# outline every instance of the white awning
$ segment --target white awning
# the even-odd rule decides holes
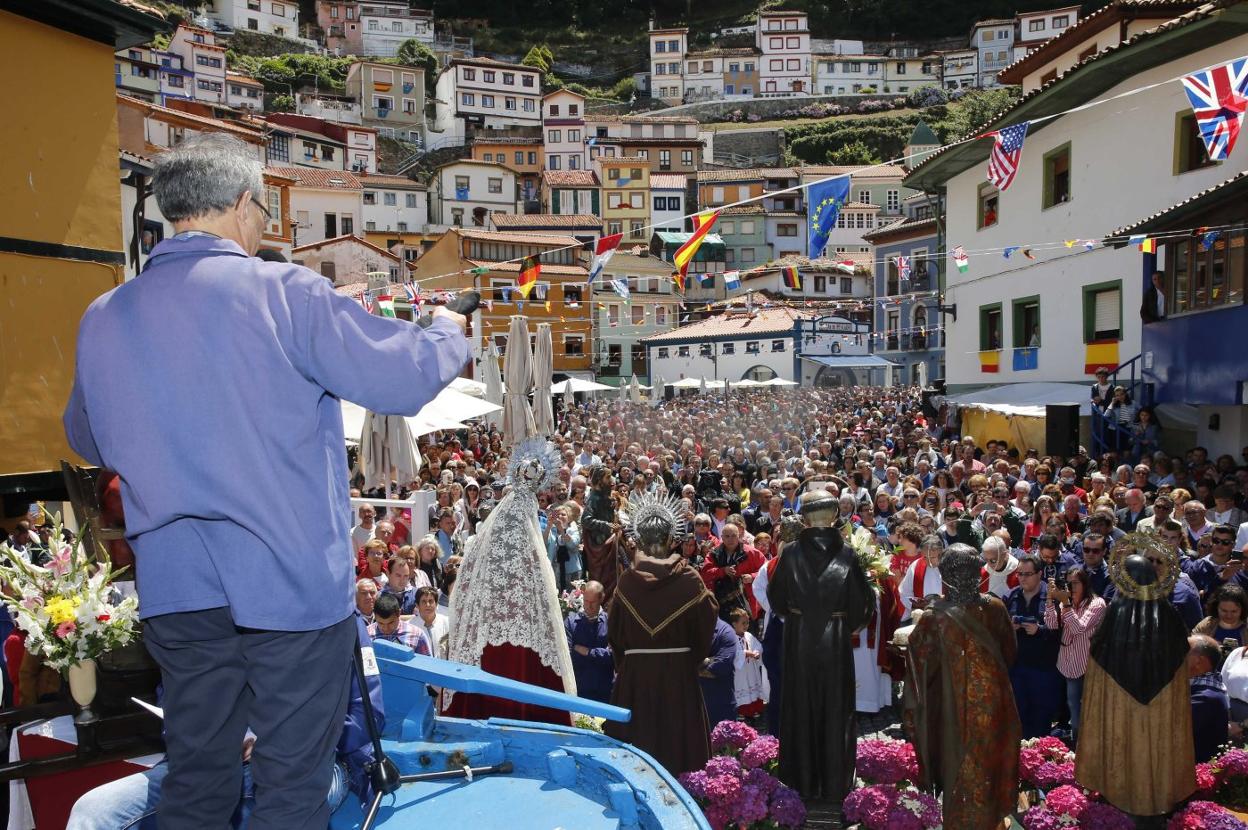
[[[501,410],[502,407],[448,388],[443,390],[432,401],[408,419],[413,435],[418,436],[445,429],[460,429],[465,427],[464,421],[480,417]],[[359,441],[363,429],[366,410],[360,405],[346,401],[341,402],[345,437],[348,442],[355,443]]]
[[[1090,384],[1086,386],[1073,383],[1041,382],[1008,384],[978,391],[944,397],[945,402],[961,407],[969,407],[998,412],[1008,415],[1019,415],[1031,417],[1045,417],[1045,406],[1051,404],[1079,404],[1081,416],[1091,416]]]

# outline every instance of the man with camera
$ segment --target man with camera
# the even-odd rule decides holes
[[[1044,565],[1038,556],[1027,554],[1020,558],[1016,573],[1020,584],[1007,595],[1005,603],[1012,620],[1018,643],[1017,659],[1009,671],[1025,739],[1049,735],[1065,690],[1065,684],[1056,664],[1060,643],[1059,632],[1047,628],[1043,622],[1044,609],[1047,602],[1047,586],[1043,579]]]

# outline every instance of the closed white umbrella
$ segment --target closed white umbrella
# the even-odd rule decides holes
[[[503,437],[510,447],[529,437],[536,435],[533,412],[528,402],[526,392],[530,385],[532,377],[532,356],[530,352],[528,327],[524,316],[512,315],[510,325],[504,367]]]
[[[504,391],[499,362],[499,356],[496,343],[492,339],[482,359],[482,371],[485,390],[483,399],[497,406],[498,410],[488,416],[487,423],[493,426],[500,426]]]
[[[638,379],[635,373],[632,376],[629,388],[630,400],[634,403],[641,403],[641,391]]]
[[[382,415],[369,411],[365,415],[360,436],[360,466],[364,474],[366,487],[388,487],[391,481],[407,484],[416,478],[420,468],[420,455],[416,443],[416,437],[406,417],[398,415]]]
[[[536,434],[547,437],[555,432],[552,396],[550,391],[553,371],[553,346],[551,328],[549,323],[540,323],[538,327],[533,372],[533,405]]]
[[[706,380],[704,376],[700,377],[699,389],[699,393],[704,395],[707,391],[707,384]]]
[[[573,384],[570,378],[560,385],[564,396],[564,403],[565,411],[571,410],[575,404]],[[551,393],[554,394],[556,387],[552,386]]]

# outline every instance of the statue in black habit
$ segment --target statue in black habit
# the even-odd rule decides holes
[[[838,499],[826,490],[811,490],[801,496],[800,513],[808,525],[795,542],[787,546],[767,591],[773,612],[784,618],[783,656],[784,676],[781,705],[779,778],[806,798],[839,804],[853,786],[857,732],[855,717],[855,676],[851,640],[853,632],[867,624],[876,606],[876,596],[853,550],[845,546],[840,526]]]

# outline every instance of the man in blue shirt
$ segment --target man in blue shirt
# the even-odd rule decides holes
[[[439,308],[429,328],[371,315],[318,274],[302,267],[253,258],[267,223],[262,166],[253,149],[228,135],[206,134],[186,140],[156,160],[152,187],[162,213],[178,233],[155,247],[143,274],[92,302],[80,324],[75,382],[63,419],[70,445],[91,464],[118,471],[148,648],[162,668],[167,749],[171,764],[158,819],[166,830],[227,825],[241,786],[237,752],[249,724],[260,737],[251,761],[258,796],[252,822],[265,827],[325,826],[333,746],[347,703],[354,626],[347,470],[340,400],[351,400],[379,413],[414,414],[458,374],[470,357],[463,317]]]
[[[1045,604],[1047,600],[1047,586],[1042,580],[1043,566],[1039,557],[1029,554],[1019,558],[1019,565],[1015,573],[1020,581],[1019,587],[1013,589],[1004,601],[1017,635],[1018,647],[1016,661],[1010,669],[1010,677],[1025,738],[1043,737],[1049,734],[1064,694],[1064,681],[1057,668],[1057,659],[1060,642],[1057,631],[1048,629],[1043,622]]]
[[[579,696],[609,703],[614,680],[614,660],[609,646],[607,628],[607,613],[602,607],[605,589],[600,583],[591,580],[582,585],[583,611],[569,613],[565,621],[565,629]]]

